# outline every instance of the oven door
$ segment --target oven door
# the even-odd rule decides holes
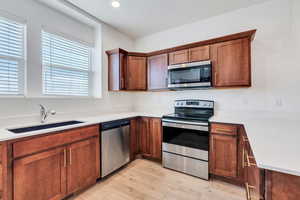
[[[163,151],[177,154],[185,156],[202,160],[208,161],[209,137],[208,125],[198,125],[183,123],[174,123],[166,121],[163,121]]]
[[[206,62],[201,62],[186,64],[169,66],[168,69],[168,88],[175,88],[194,87],[210,87],[212,78],[211,79],[212,74],[211,67],[211,61],[204,61]]]

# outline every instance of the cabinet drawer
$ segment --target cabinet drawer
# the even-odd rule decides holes
[[[17,142],[16,141],[13,145],[13,157],[15,158],[39,152],[55,147],[75,142],[84,139],[99,135],[99,127],[97,124],[96,126],[92,126],[74,129],[61,132],[45,136],[43,136],[35,138]]]
[[[222,124],[212,124],[211,127],[211,132],[214,133],[222,134],[227,135],[235,136],[237,135],[238,127],[236,125]]]

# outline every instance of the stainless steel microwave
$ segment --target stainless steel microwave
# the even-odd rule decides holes
[[[210,61],[203,61],[201,62],[197,62],[189,63],[185,64],[173,65],[168,66],[168,88],[173,89],[194,88],[194,89],[201,88],[208,88],[212,86],[212,62]]]

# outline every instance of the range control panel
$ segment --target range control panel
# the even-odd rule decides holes
[[[175,107],[185,107],[202,108],[214,108],[214,103],[213,101],[203,100],[176,100],[175,103]]]

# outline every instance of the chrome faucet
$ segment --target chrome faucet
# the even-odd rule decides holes
[[[50,110],[52,109],[47,110],[44,106],[40,104],[40,113],[41,123],[45,123],[46,120],[49,115],[49,114],[54,115],[56,114],[56,111],[54,110]]]

